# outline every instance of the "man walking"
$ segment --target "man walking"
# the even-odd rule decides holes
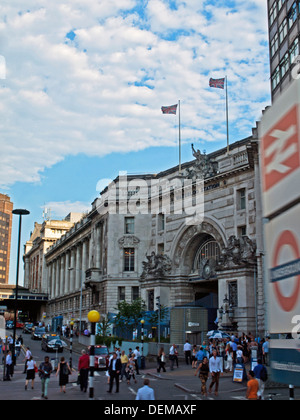
[[[112,391],[114,379],[116,382],[116,391],[114,392],[118,393],[119,391],[119,377],[121,370],[122,366],[121,364],[121,360],[118,358],[116,353],[113,353],[113,356],[111,360],[110,361],[108,369],[110,377],[110,383],[109,390],[106,392],[111,393]]]
[[[135,364],[136,369],[136,373],[137,375],[141,374],[139,372],[139,359],[141,356],[139,349],[139,347],[135,347],[137,348],[133,351]]]
[[[81,391],[85,392],[87,391],[88,383],[88,377],[90,364],[90,360],[89,356],[84,349],[81,353],[83,355],[79,358],[78,369],[80,380],[80,387]]]
[[[154,391],[153,389],[149,387],[150,382],[149,379],[145,379],[144,382],[144,386],[138,390],[136,398],[136,400],[155,400]]]
[[[39,368],[39,375],[41,379],[42,387],[42,398],[47,399],[48,399],[48,387],[50,379],[50,376],[52,372],[52,366],[50,362],[49,363],[49,358],[50,357],[46,356],[43,363],[42,362]]]
[[[217,356],[217,351],[213,349],[213,355],[209,360],[209,368],[212,379],[212,381],[209,387],[209,393],[213,392],[212,391],[213,386],[215,385],[215,395],[218,396],[219,382],[220,374],[223,374],[223,365],[222,360],[221,358]]]
[[[191,352],[192,348],[192,347],[188,340],[186,340],[186,344],[185,342],[184,346],[185,360],[187,365],[192,364]]]

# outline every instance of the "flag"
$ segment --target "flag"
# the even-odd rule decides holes
[[[210,78],[209,82],[209,86],[212,87],[217,88],[224,89],[225,83],[225,78],[218,79],[214,79]]]
[[[177,111],[178,104],[170,106],[164,106],[166,107],[162,106],[161,109],[163,114],[172,114],[176,115],[176,111]]]

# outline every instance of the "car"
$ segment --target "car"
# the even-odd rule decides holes
[[[46,329],[43,327],[34,327],[33,329],[32,327],[31,338],[33,340],[42,340],[43,337],[46,333]]]
[[[6,321],[6,329],[13,329],[14,327],[14,322],[10,320],[8,321]]]
[[[110,356],[109,353],[107,346],[101,345],[95,345],[95,358],[94,356],[95,364],[95,369],[100,370],[100,369],[104,369],[106,370],[108,368]],[[90,351],[90,346],[89,348],[89,353]]]
[[[27,334],[31,334],[32,330],[32,329],[34,326],[34,324],[29,322],[26,322],[24,326],[23,333]]]
[[[44,334],[42,338],[41,348],[43,351],[50,352],[50,351],[57,352],[55,351],[62,353],[66,344],[61,339],[59,335],[55,334]]]
[[[23,322],[19,321],[17,321],[16,324],[16,328],[19,329],[24,329],[25,325]]]

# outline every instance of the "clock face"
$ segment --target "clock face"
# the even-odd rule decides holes
[[[209,278],[211,274],[211,266],[210,268],[209,264],[206,264],[203,270],[204,279],[205,278]]]

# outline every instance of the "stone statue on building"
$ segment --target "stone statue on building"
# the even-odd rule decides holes
[[[245,266],[253,264],[255,258],[256,246],[255,241],[252,241],[249,237],[245,236],[238,238],[234,235],[229,237],[227,247],[222,249],[218,264],[217,270],[220,270],[237,266]]]
[[[142,279],[151,278],[156,278],[163,277],[167,275],[171,272],[172,267],[172,263],[169,257],[165,255],[157,254],[154,253],[156,252],[152,252],[150,256],[146,256],[147,260],[143,262],[143,272],[141,276]]]
[[[196,173],[197,174],[198,174],[197,178],[198,177],[206,178],[214,176],[217,173],[218,165],[217,163],[212,161],[206,154],[205,152],[203,153],[202,154],[200,150],[195,150],[194,146],[192,143],[192,148],[193,156],[194,156],[196,160],[195,164],[195,168],[189,168],[187,169],[188,175],[194,178]]]

